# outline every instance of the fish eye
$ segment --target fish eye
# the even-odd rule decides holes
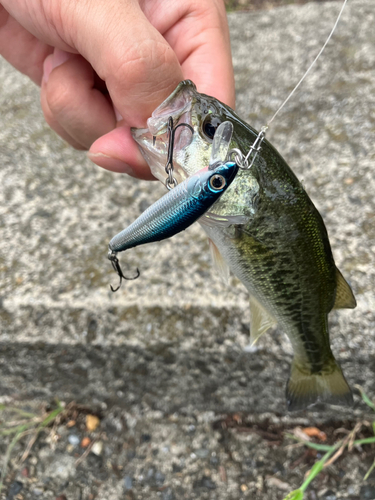
[[[226,184],[226,180],[225,179],[222,175],[216,174],[210,178],[209,184],[212,189],[212,190],[216,191],[220,190],[224,188]]]
[[[211,114],[209,114],[204,120],[202,126],[202,131],[205,138],[211,141],[212,141],[213,138],[218,127],[221,123],[221,122],[220,118]]]

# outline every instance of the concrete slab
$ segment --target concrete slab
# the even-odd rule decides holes
[[[73,400],[106,409],[115,408],[135,414],[144,425],[153,426],[153,411],[161,411],[160,415],[245,412],[260,421],[272,414],[292,424],[302,417],[311,422],[356,418],[367,413],[357,396],[355,409],[320,408],[291,417],[286,414],[284,392],[292,351],[284,334],[278,330],[262,338],[254,352],[246,351],[249,315],[247,293],[234,277],[229,288],[223,286],[211,266],[205,237],[198,225],[168,241],[131,250],[121,259],[128,274],[138,266],[142,275],[137,281],[125,283],[119,293],[111,294],[108,284],[117,282],[106,256],[109,238],[135,219],[145,208],[165,192],[161,184],[144,182],[101,170],[86,159],[85,154],[71,150],[45,125],[39,106],[38,89],[2,60],[0,64],[0,318],[1,324],[0,393],[2,401],[48,401],[56,396],[65,401]],[[375,346],[375,212],[374,141],[375,105],[375,15],[370,1],[354,0],[349,3],[337,31],[311,75],[273,123],[268,136],[302,181],[326,221],[336,262],[351,283],[358,302],[357,310],[334,312],[330,317],[332,349],[341,363],[351,385],[360,384],[374,396]],[[252,13],[229,14],[236,79],[238,112],[257,129],[265,123],[286,97],[323,44],[337,16],[341,2],[315,3]],[[187,498],[241,498],[219,491],[215,497],[191,495]]]

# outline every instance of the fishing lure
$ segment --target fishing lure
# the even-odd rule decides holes
[[[206,168],[177,185],[151,206],[137,219],[128,227],[112,238],[109,244],[108,258],[111,262],[114,269],[120,277],[120,284],[116,290],[111,286],[112,291],[116,291],[120,288],[122,279],[136,279],[139,275],[139,270],[134,278],[128,278],[123,275],[116,253],[147,243],[159,241],[170,237],[184,230],[206,213],[209,209],[227,189],[235,177],[239,167],[233,162],[220,163],[214,170]]]

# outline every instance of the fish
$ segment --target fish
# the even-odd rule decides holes
[[[108,258],[112,263],[114,269],[120,277],[120,285],[116,290],[111,286],[112,291],[116,291],[120,288],[122,278],[129,279],[135,279],[139,274],[133,278],[125,278],[118,263],[117,253],[144,244],[164,240],[186,229],[209,210],[209,209],[228,188],[238,172],[238,165],[234,162],[219,163],[214,169],[207,166],[180,183],[149,207],[130,225],[112,238],[109,244]]]
[[[230,269],[246,287],[250,296],[250,339],[253,343],[272,326],[278,324],[288,337],[293,347],[293,356],[289,378],[286,387],[287,408],[291,411],[300,410],[319,402],[347,406],[353,405],[352,392],[330,347],[328,323],[328,313],[334,309],[356,307],[356,300],[350,287],[335,264],[326,228],[322,218],[301,183],[283,158],[268,140],[264,139],[250,169],[241,169],[229,188],[199,221],[209,238],[213,257],[219,271],[225,279]],[[258,136],[258,132],[239,117],[231,108],[214,98],[198,92],[193,82],[186,80],[179,84],[175,90],[153,113],[144,129],[132,129],[132,134],[155,177],[164,182],[166,174],[163,170],[168,146],[166,127],[169,116],[177,123],[185,122],[195,130],[193,135],[181,129],[175,140],[174,149],[175,174],[178,179],[184,179],[209,162],[214,135],[221,123],[228,120],[234,127],[230,145],[231,149],[238,148],[245,156]]]

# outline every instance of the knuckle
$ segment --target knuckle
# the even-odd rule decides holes
[[[65,109],[71,105],[72,95],[72,90],[71,85],[67,82],[63,80],[57,80],[56,78],[52,78],[52,73],[46,87],[46,99],[51,112],[55,114],[59,114]]]
[[[124,62],[115,70],[116,77],[119,81],[126,82],[129,87],[139,86],[140,92],[145,85],[148,88],[151,83],[154,86],[163,81],[165,76],[169,74],[168,68],[171,64],[176,63],[176,57],[169,45],[165,42],[146,39],[127,52],[125,57],[116,60],[121,60]]]

